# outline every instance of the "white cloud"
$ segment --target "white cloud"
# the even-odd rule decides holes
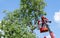
[[[1,20],[0,22],[1,24]]]
[[[60,22],[60,11],[56,12],[55,12],[54,16],[54,20],[57,22]]]
[[[45,37],[47,38],[51,38],[49,34],[48,36]]]

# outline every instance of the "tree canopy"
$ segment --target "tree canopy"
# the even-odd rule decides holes
[[[20,2],[20,6],[19,9],[17,9],[11,12],[6,13],[6,15],[3,20],[1,21],[1,23],[0,23],[0,29],[5,33],[3,34],[0,33],[0,38],[2,35],[4,38],[36,38],[36,35],[33,33],[33,31],[36,28],[33,26],[33,24],[32,24],[32,20],[35,20],[35,23],[34,24],[36,24],[39,16],[40,17],[41,14],[45,15],[46,13],[45,14],[44,8],[46,4],[44,0],[20,0],[21,2]],[[31,31],[29,31],[29,28],[30,28]],[[28,28],[28,27],[30,27]]]

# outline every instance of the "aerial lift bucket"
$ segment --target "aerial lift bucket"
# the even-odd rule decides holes
[[[41,27],[40,30],[41,33],[46,32],[48,32],[48,28],[44,27]]]
[[[46,26],[42,27],[40,25],[40,19],[38,22],[38,26],[41,33],[49,31],[48,30],[48,28]]]

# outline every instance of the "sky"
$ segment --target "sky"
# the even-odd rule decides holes
[[[60,0],[46,0],[44,1],[48,4],[47,5],[44,10],[46,11],[47,15],[46,17],[53,22],[50,24],[49,25],[49,26],[52,31],[53,31],[56,38],[60,38]],[[13,11],[15,9],[19,8],[19,2],[21,1],[17,0],[0,0],[0,20],[2,20],[5,15],[3,12],[3,10]],[[51,38],[50,37],[48,32],[44,33],[40,33],[39,30],[35,29],[34,31],[39,38],[44,38],[42,37],[47,36],[47,38]]]
[[[48,19],[52,21],[52,23],[50,25],[51,28],[54,33],[56,38],[60,38],[60,0],[46,0],[47,4],[46,8],[45,9],[46,13],[47,11],[47,17],[50,18]]]
[[[19,4],[20,0],[0,0],[0,20],[2,20],[5,15],[3,12],[4,10],[13,11],[15,9],[19,8]]]

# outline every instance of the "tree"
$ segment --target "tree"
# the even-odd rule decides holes
[[[33,34],[33,30],[37,28],[33,26],[33,24],[32,24],[32,20],[34,20],[35,19],[35,24],[37,24],[38,17],[40,17],[41,14],[43,14],[43,15],[47,13],[44,12],[44,10],[43,10],[46,4],[45,3],[44,0],[21,0],[21,2],[20,2],[20,8],[13,11],[13,12],[8,12],[8,13],[6,13],[6,15],[3,20],[1,21],[1,23],[0,23],[0,28],[2,31],[4,31],[4,34],[0,34],[0,36],[3,36],[4,38],[37,38],[35,37],[35,34]],[[29,31],[29,28],[31,29],[31,31]],[[28,28],[28,27],[30,27]],[[32,31],[32,32],[31,32]]]

